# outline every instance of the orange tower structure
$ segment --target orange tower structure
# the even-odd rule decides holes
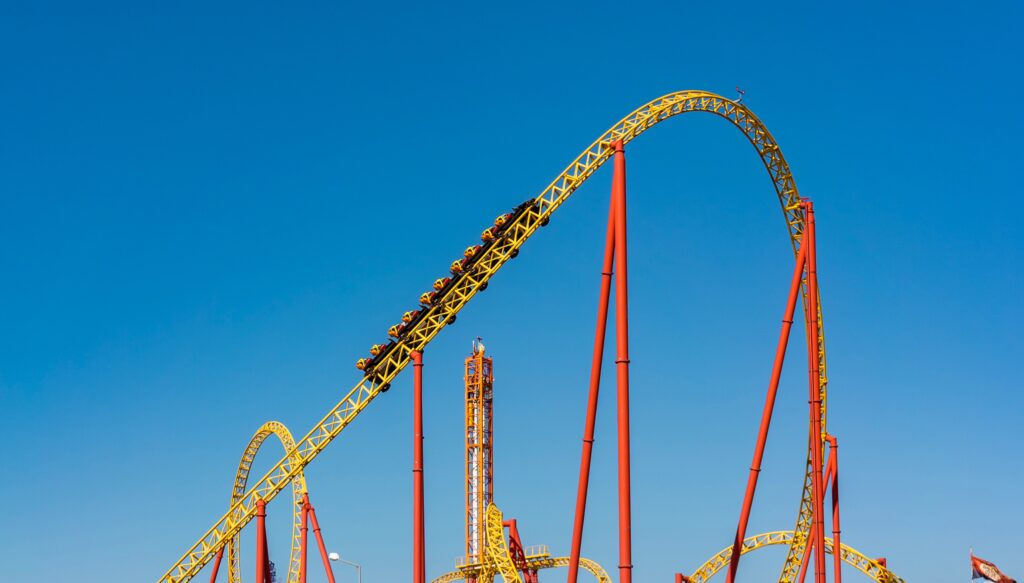
[[[487,505],[493,502],[493,360],[485,355],[485,347],[479,337],[473,343],[472,355],[465,360],[466,423],[466,565],[474,565],[482,563],[486,557],[486,547],[485,518]]]

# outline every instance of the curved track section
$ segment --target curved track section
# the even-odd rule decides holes
[[[518,571],[510,555],[508,545],[505,539],[503,528],[503,517],[502,513],[495,504],[491,503],[487,506],[485,525],[487,544],[486,550],[491,560],[491,567],[495,573],[501,575],[505,583],[523,583]],[[485,579],[491,579],[490,575]]]
[[[570,557],[546,557],[542,558],[527,559],[527,563],[531,568],[536,570],[552,568],[568,567],[570,562]],[[595,579],[598,583],[612,583],[612,580],[605,570],[597,563],[589,559],[581,557],[579,561],[580,567],[593,575]],[[453,571],[432,580],[432,583],[451,583],[455,581],[466,580],[468,573],[461,571]]]
[[[475,567],[451,572],[434,579],[431,583],[445,583],[472,578],[481,583],[492,583],[495,574],[500,575],[505,583],[522,583],[522,579],[510,552],[504,536],[503,515],[495,504],[491,503],[487,506],[485,525],[489,561]],[[534,570],[569,566],[570,557],[560,557],[538,556],[526,559],[527,566]],[[599,583],[613,583],[606,572],[597,562],[580,557],[579,566],[593,575]]]
[[[231,499],[231,508],[235,507],[239,500],[244,496],[252,464],[259,450],[267,438],[273,435],[278,438],[286,452],[294,452],[295,442],[289,430],[281,422],[269,421],[259,428],[252,438],[244,451],[235,476]],[[287,583],[298,583],[300,573],[300,533],[303,497],[307,490],[304,475],[300,470],[296,478],[292,480],[293,507],[292,533],[289,566]],[[239,538],[237,534],[228,543],[229,554],[228,571],[228,579],[230,583],[241,583],[241,574],[239,544]]]
[[[706,91],[679,91],[654,100],[638,108],[601,135],[566,167],[543,191],[524,206],[476,253],[468,267],[453,276],[400,332],[396,341],[383,347],[364,371],[364,377],[260,480],[234,502],[231,509],[208,529],[158,580],[163,583],[180,583],[190,579],[255,516],[257,499],[271,500],[301,475],[302,468],[313,461],[395,378],[410,363],[410,352],[424,349],[508,260],[516,256],[522,246],[585,181],[613,155],[609,144],[616,140],[628,143],[661,122],[684,113],[705,112],[723,118],[740,130],[754,147],[766,168],[781,206],[793,249],[796,254],[804,226],[799,195],[791,172],[778,145],[764,124],[744,105]],[[796,576],[811,522],[809,461],[793,540],[781,580],[788,583]],[[822,435],[817,437],[823,440],[827,381],[822,317],[818,309],[819,331],[817,350],[820,363]],[[806,301],[807,288],[802,289]]]
[[[840,557],[846,563],[854,567],[878,583],[905,583],[903,579],[899,578],[885,567],[843,543],[840,549]],[[786,545],[792,548],[795,537],[793,531],[779,531],[755,535],[745,539],[741,548],[741,556],[758,549],[776,545]],[[705,583],[718,572],[729,565],[732,554],[732,546],[729,546],[715,555],[698,568],[690,577],[691,583]],[[825,537],[825,550],[827,554],[834,554],[834,546],[832,538]]]

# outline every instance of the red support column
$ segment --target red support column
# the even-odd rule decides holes
[[[616,355],[618,401],[617,414],[618,436],[619,537],[619,583],[631,583],[632,572],[631,547],[631,528],[629,390],[628,309],[627,229],[626,204],[626,170],[623,143],[617,140],[613,145],[615,152],[612,197],[615,202],[615,265],[617,274],[615,280],[617,357]]]
[[[220,566],[224,553],[224,546],[218,552],[216,556],[215,562],[213,567],[210,579],[210,583],[215,583],[219,570]]]
[[[315,510],[310,503],[309,508],[309,514],[308,514],[312,524],[314,533],[329,582],[330,583],[336,583],[334,575],[329,560],[318,522],[316,517]]]
[[[841,543],[840,536],[841,532],[840,521],[839,498],[839,476],[838,445],[836,436],[828,435],[827,438],[830,448],[829,466],[832,470],[831,489],[833,537],[833,549],[834,579],[835,583],[841,583],[842,580],[841,571],[842,562],[841,557]]]
[[[806,262],[806,245],[801,245],[792,277],[781,329],[759,431],[749,475],[739,521],[736,532],[726,582],[730,583],[734,580],[740,559],[742,543],[744,539],[758,479],[784,361],[793,322],[793,318]]]
[[[310,505],[307,494],[303,494],[303,503],[301,515],[300,538],[300,570],[299,583],[306,583],[307,576],[308,538],[308,531],[309,513]]]
[[[823,499],[823,456],[820,408],[821,403],[818,343],[819,332],[818,323],[818,287],[816,267],[816,242],[813,203],[806,200],[805,205],[807,222],[805,229],[805,241],[808,246],[808,308],[807,312],[809,328],[808,340],[809,358],[809,408],[811,429],[812,485],[813,530],[815,547],[814,558],[816,583],[825,583]]]
[[[601,274],[601,284],[591,368],[588,400],[582,450],[568,577],[568,583],[577,583],[590,470],[593,446],[603,358],[604,351],[615,248],[615,201],[613,197],[609,209],[605,251]]]
[[[683,575],[680,573],[676,573],[675,576],[675,583],[683,583]]]
[[[262,500],[258,500],[256,504],[256,518],[257,522],[256,543],[256,583],[264,583],[268,577],[267,569],[268,563],[266,533],[266,503]]]
[[[422,379],[422,353],[414,350],[411,354],[414,370],[414,398],[413,417],[414,443],[413,484],[413,583],[425,583],[425,551],[424,500],[423,451]]]

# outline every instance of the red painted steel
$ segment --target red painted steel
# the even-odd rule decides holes
[[[334,575],[320,530],[315,511],[310,503],[308,513],[312,525],[314,534],[329,582],[330,583],[336,583]]]
[[[215,583],[223,556],[225,547],[222,547],[218,552],[213,566],[210,579],[210,583]]]
[[[612,189],[612,197],[615,201],[615,266],[617,274],[615,280],[617,354],[616,358],[618,406],[617,411],[618,444],[619,531],[619,583],[632,583],[631,540],[630,447],[629,402],[628,297],[626,190],[626,165],[622,141],[617,141],[612,144],[615,150]]]
[[[810,437],[812,464],[812,478],[813,538],[815,546],[814,559],[815,583],[825,583],[824,524],[823,512],[822,437],[820,409],[821,402],[818,345],[818,286],[816,266],[816,244],[813,202],[804,201],[807,218],[805,232],[805,242],[808,246],[808,295],[807,319],[809,326],[808,342],[809,356],[809,412],[811,428]]]
[[[806,245],[801,245],[792,277],[775,356],[758,435],[736,533],[726,581],[730,583],[734,580],[740,560],[742,543],[745,538],[747,526],[759,475],[783,366],[806,262]]]
[[[414,398],[413,427],[414,435],[413,488],[413,516],[414,520],[413,529],[413,583],[426,583],[425,574],[425,537],[424,514],[423,440],[422,379],[422,353],[414,350],[411,354],[414,370]]]
[[[256,542],[256,583],[268,583],[269,574],[267,569],[268,563],[266,533],[266,503],[262,500],[258,500],[256,504],[256,519],[257,523]]]
[[[681,573],[676,573],[675,576],[675,583],[683,583],[684,577]]]
[[[842,579],[841,572],[842,561],[841,560],[841,543],[840,536],[841,532],[840,521],[839,498],[839,471],[838,448],[837,437],[828,434],[827,439],[830,449],[829,465],[832,469],[831,489],[833,538],[833,549],[834,579],[835,583],[841,583]]]
[[[307,576],[308,536],[309,511],[310,505],[308,498],[308,494],[303,494],[303,504],[301,514],[300,537],[300,568],[299,583],[306,583]]]
[[[517,521],[513,519],[503,521],[503,526],[508,529],[508,539],[509,553],[517,569],[521,571],[523,578],[523,583],[539,583],[539,577],[536,569],[531,569],[528,564],[522,542],[517,527]]]
[[[601,284],[591,368],[589,391],[579,477],[568,577],[568,583],[577,583],[583,530],[593,446],[603,358],[613,269],[615,244],[615,200],[611,199],[609,208],[605,250],[601,274]]]

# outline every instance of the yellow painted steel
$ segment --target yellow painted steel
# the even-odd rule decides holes
[[[570,557],[539,557],[537,558],[527,558],[527,563],[531,568],[536,570],[561,567],[569,567]],[[612,583],[612,580],[605,570],[596,562],[586,558],[581,557],[579,561],[580,567],[593,575],[597,583]],[[434,579],[431,583],[449,583],[469,578],[478,577],[476,569],[464,569],[447,573]]]
[[[269,421],[259,428],[252,438],[244,451],[235,476],[231,497],[231,509],[241,499],[245,492],[249,474],[256,455],[266,439],[272,435],[277,436],[286,452],[294,452],[295,442],[289,430],[281,422]],[[299,582],[300,560],[300,533],[303,499],[307,490],[304,476],[301,471],[292,482],[293,500],[292,499],[293,516],[291,545],[287,583],[295,583]],[[241,575],[239,545],[239,538],[237,534],[228,543],[228,579],[230,583],[241,583]]]
[[[840,551],[840,558],[846,563],[854,567],[878,583],[905,583],[904,581],[879,563],[848,546],[842,543]],[[755,535],[744,539],[740,552],[741,556],[758,549],[775,545],[785,545],[792,547],[795,537],[793,531],[777,531]],[[691,583],[705,583],[719,571],[729,565],[732,554],[732,546],[730,545],[715,555],[698,568],[690,577]],[[825,537],[825,550],[827,554],[834,554],[833,538]]]
[[[487,560],[480,563],[468,565],[460,570],[451,572],[434,579],[432,583],[444,583],[471,578],[480,583],[491,583],[496,575],[500,575],[505,583],[522,583],[522,578],[511,556],[504,534],[502,513],[495,504],[491,503],[487,506],[485,523]],[[547,556],[545,551],[544,556],[526,557],[527,564],[533,569],[540,569],[569,566],[569,557],[554,558]],[[611,579],[600,565],[586,558],[580,558],[580,566],[595,576],[599,583],[611,583]]]
[[[503,517],[501,512],[494,503],[490,503],[487,508],[486,515],[486,532],[487,542],[486,549],[489,560],[483,563],[482,570],[485,574],[481,579],[488,581],[492,580],[494,574],[500,575],[505,583],[523,583],[518,570],[510,554],[503,530]]]
[[[804,225],[799,196],[792,174],[777,143],[766,127],[746,106],[710,92],[692,90],[673,93],[651,101],[632,112],[599,137],[539,194],[528,209],[503,226],[497,237],[480,250],[480,257],[470,268],[453,277],[452,284],[427,309],[425,315],[403,331],[394,349],[386,353],[342,399],[264,476],[233,504],[232,508],[206,531],[158,580],[163,583],[181,583],[190,579],[255,516],[256,501],[272,499],[300,475],[303,467],[308,464],[383,391],[408,364],[411,351],[422,351],[508,260],[518,255],[520,248],[583,183],[611,157],[610,142],[617,140],[627,143],[664,120],[688,112],[707,112],[727,120],[740,130],[754,147],[766,168],[781,205],[794,253],[798,250]],[[809,463],[793,543],[780,582],[791,583],[796,575],[811,522]],[[822,435],[818,437],[824,440],[827,384],[822,317],[819,309],[818,353],[822,382]]]

